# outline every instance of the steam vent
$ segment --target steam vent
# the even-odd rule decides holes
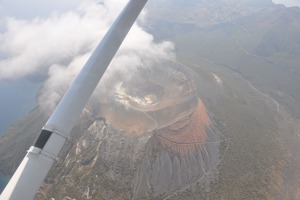
[[[145,141],[145,154],[140,159],[137,166],[137,171],[133,188],[133,198],[140,199],[150,194],[154,196],[165,195],[170,195],[195,183],[214,168],[220,160],[219,148],[220,144],[219,133],[217,129],[212,125],[205,107],[202,101],[197,94],[196,85],[191,72],[186,68],[180,64],[169,61],[154,63],[145,67],[141,67],[126,81],[115,80],[110,86],[111,93],[108,100],[102,101],[101,106],[101,114],[112,128],[118,130],[122,134],[128,138],[136,137],[141,139],[138,141]]]

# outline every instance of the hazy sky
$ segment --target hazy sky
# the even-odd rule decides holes
[[[65,12],[71,10],[76,9],[80,2],[83,2],[79,0],[66,0],[62,1],[56,0],[28,0],[24,1],[20,0],[1,0],[0,3],[0,14],[3,16],[12,16],[24,19],[27,19],[32,18],[38,16],[42,16],[44,17],[48,15],[54,11]]]

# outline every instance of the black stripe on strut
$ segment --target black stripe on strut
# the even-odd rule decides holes
[[[42,131],[36,141],[34,145],[34,147],[36,147],[42,149],[43,149],[43,148],[50,137],[52,133],[51,131],[46,130],[42,130]]]

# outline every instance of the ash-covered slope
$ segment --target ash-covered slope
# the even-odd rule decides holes
[[[96,119],[87,129],[83,131],[82,135],[72,147],[64,159],[63,159],[54,167],[37,197],[37,199],[45,199],[53,197],[56,199],[63,199],[68,197],[79,199],[161,199],[173,194],[177,191],[185,189],[200,179],[217,165],[222,156],[219,152],[220,143],[218,130],[212,125],[207,126],[203,129],[210,130],[203,133],[197,132],[195,136],[198,137],[198,142],[192,142],[188,141],[180,143],[173,141],[167,141],[162,138],[163,131],[151,132],[138,136],[133,136],[129,137],[121,132],[110,127],[101,120]],[[199,120],[200,110],[197,110],[191,117]],[[191,122],[183,127],[186,129],[193,127],[195,122]],[[178,129],[176,134],[183,131]],[[184,137],[189,137],[190,132]]]
[[[156,197],[160,195],[162,197],[171,195],[177,191],[187,188],[192,184],[198,181],[211,171],[220,161],[222,156],[219,152],[219,147],[221,142],[219,132],[211,123],[208,117],[205,106],[203,104],[200,100],[196,109],[192,115],[168,127],[155,131],[155,135],[149,139],[146,149],[145,155],[142,160],[142,162],[138,169],[137,177],[137,181],[135,184],[135,190],[134,197],[138,197],[142,200],[146,193]],[[221,141],[225,143],[227,141]]]

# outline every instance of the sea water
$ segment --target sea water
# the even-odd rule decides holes
[[[36,104],[36,94],[41,83],[24,80],[8,81],[0,80],[0,97],[1,95],[0,102],[0,135],[5,131],[10,124],[19,119],[28,113]]]
[[[2,192],[10,179],[10,177],[9,176],[5,176],[1,174],[0,175],[0,193],[2,193]]]

